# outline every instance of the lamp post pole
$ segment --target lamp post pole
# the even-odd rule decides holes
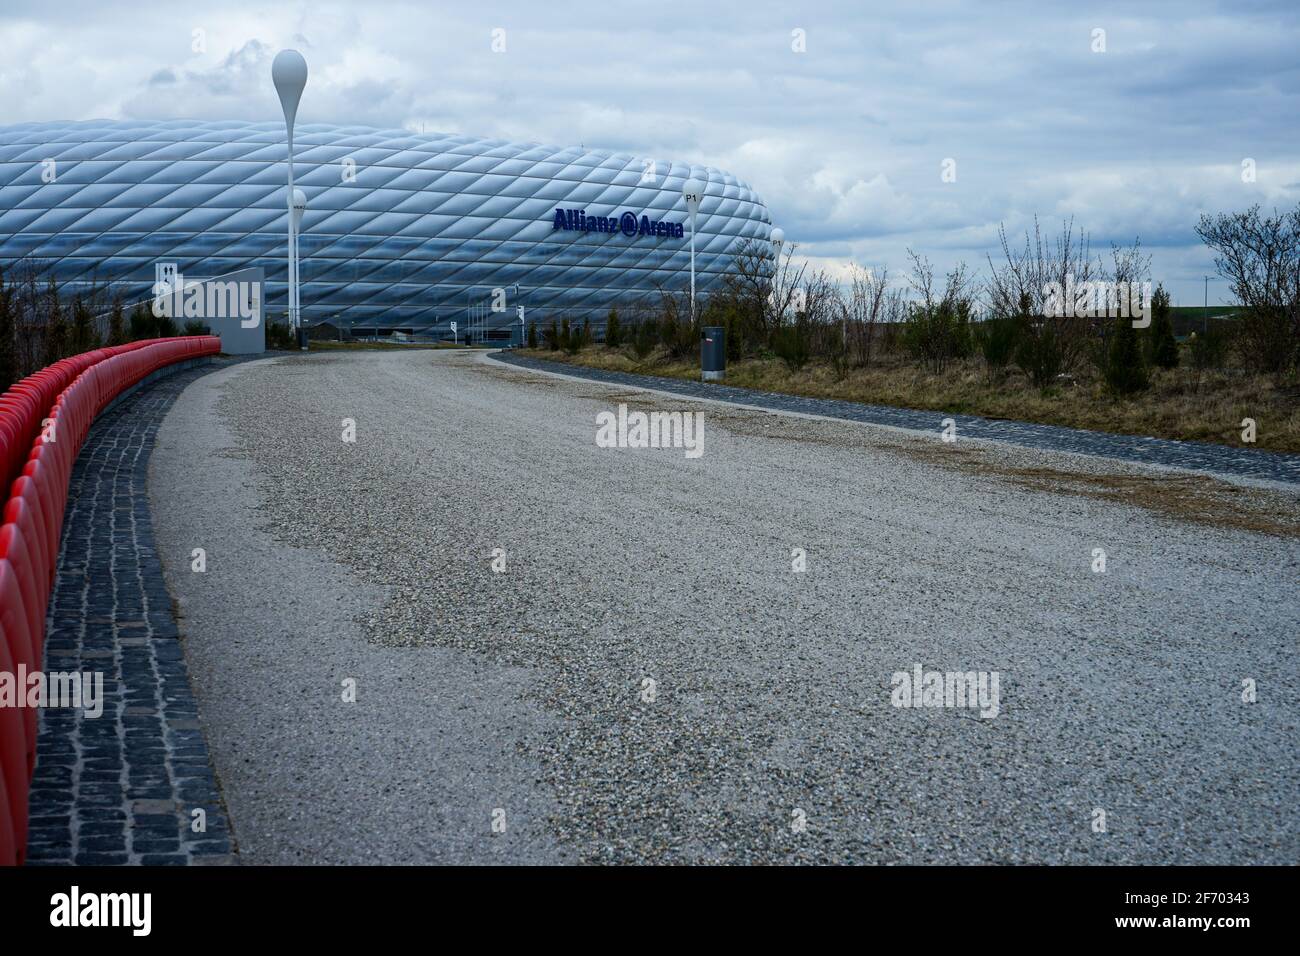
[[[306,208],[306,197],[302,190],[293,187],[291,191],[292,199],[290,215],[292,284],[293,296],[293,316],[294,326],[298,331],[298,341],[301,350],[307,351],[307,331],[301,320],[299,297],[299,268],[300,262],[298,251],[301,222]]]
[[[1203,324],[1203,335],[1208,335],[1208,275],[1205,276],[1204,291]]]
[[[297,109],[306,83],[308,71],[306,61],[297,50],[287,49],[279,52],[273,60],[272,76],[283,111],[287,134],[288,185],[286,194],[288,218],[288,285],[289,313],[291,332],[297,333],[299,327],[297,253],[297,225],[302,213],[296,213],[296,199],[301,193],[294,188],[293,149],[293,133]],[[304,348],[306,340],[299,340]]]
[[[472,303],[473,285],[467,289],[466,326],[466,341],[467,347],[470,343],[470,337],[472,334],[473,316]]]
[[[519,321],[521,332],[521,336],[519,346],[522,348],[525,344],[525,311],[522,302],[519,301],[520,295],[520,285],[517,283],[513,285],[516,309],[516,313]]]
[[[692,325],[694,324],[696,315],[695,290],[695,268],[696,220],[700,202],[703,197],[705,186],[702,182],[694,178],[690,178],[683,184],[683,196],[687,206],[690,222],[690,310]]]

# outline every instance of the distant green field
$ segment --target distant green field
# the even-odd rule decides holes
[[[1200,306],[1171,306],[1175,335],[1180,339],[1187,337],[1190,333],[1202,330],[1207,325],[1207,315],[1209,322],[1228,322],[1235,318],[1242,310],[1240,306],[1212,305],[1207,308]]]
[[[400,350],[423,349],[465,349],[471,347],[463,345],[454,345],[447,343],[405,343],[356,341],[339,343],[335,341],[319,340],[314,340],[309,343],[311,350]]]
[[[1221,305],[1205,307],[1199,306],[1172,306],[1171,310],[1175,319],[1203,319],[1207,311],[1211,318],[1217,317],[1224,318],[1233,317],[1241,311],[1241,306],[1232,306]]]

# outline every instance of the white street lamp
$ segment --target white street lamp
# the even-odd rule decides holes
[[[692,325],[695,320],[695,245],[696,219],[700,203],[703,197],[705,189],[705,184],[694,178],[686,180],[683,186],[683,197],[687,206],[690,222],[691,231],[690,248],[690,306]]]
[[[467,346],[471,344],[474,316],[473,301],[473,291],[477,286],[471,286],[467,288],[466,331],[467,336],[466,341]]]
[[[519,301],[520,297],[520,287],[518,283],[513,284],[513,299],[515,303],[516,313],[521,329],[520,347],[523,347],[525,343],[525,310],[523,304]]]
[[[273,60],[272,76],[282,107],[287,132],[288,186],[286,197],[289,215],[288,234],[288,257],[289,307],[291,332],[298,328],[297,241],[297,223],[295,219],[295,200],[300,193],[294,187],[293,154],[293,133],[297,110],[307,79],[308,70],[305,60],[297,50],[287,49],[279,52]]]
[[[300,330],[300,346],[302,350],[307,351],[306,334],[301,322],[299,296],[299,264],[298,243],[301,222],[306,208],[306,197],[302,190],[293,187],[290,208],[290,231],[292,247],[290,264],[291,268],[291,282],[293,293],[293,326]]]

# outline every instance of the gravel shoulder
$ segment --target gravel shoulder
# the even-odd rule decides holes
[[[192,384],[164,421],[150,471],[156,531],[171,589],[180,601],[190,671],[242,854],[255,862],[857,862],[1300,863],[1297,637],[1298,493],[1199,479],[1036,449],[924,438],[875,427],[710,403],[511,368],[467,352],[314,354],[243,364]],[[706,452],[597,448],[595,416],[622,403],[642,410],[702,410]],[[999,672],[1001,708],[993,720],[961,708],[894,708],[890,679],[916,665],[939,670]],[[358,703],[340,702],[340,680],[357,677]],[[207,573],[188,570],[193,547],[207,548]],[[505,810],[507,833],[490,830],[494,808]],[[1242,702],[1242,680],[1256,681],[1258,701]],[[340,440],[344,418],[356,422],[356,443]],[[807,571],[793,571],[793,548],[805,552]],[[1096,548],[1106,551],[1106,573],[1093,572]],[[1094,832],[1095,810],[1106,810],[1106,832]]]
[[[554,808],[539,786],[529,738],[552,720],[522,699],[536,676],[453,649],[383,647],[364,636],[390,596],[384,582],[350,571],[325,550],[288,546],[286,515],[322,498],[321,490],[299,482],[270,483],[238,452],[219,407],[224,394],[254,398],[261,377],[280,373],[273,361],[243,364],[198,380],[182,395],[160,429],[150,468],[150,495],[167,582],[178,604],[182,638],[215,766],[231,813],[241,861],[255,864],[442,863],[554,863],[566,858],[542,823]],[[268,405],[261,425],[273,446],[276,432],[293,426]],[[492,811],[509,806],[505,833],[491,831]],[[206,572],[192,571],[194,548],[205,549]],[[354,682],[355,702],[344,702],[345,680]]]

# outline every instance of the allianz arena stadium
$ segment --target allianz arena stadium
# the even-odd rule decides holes
[[[742,242],[768,239],[772,227],[764,204],[747,184],[718,169],[578,147],[564,148],[461,136],[314,124],[295,129],[295,183],[308,198],[300,235],[301,311],[306,324],[335,323],[358,334],[408,333],[441,336],[504,288],[539,326],[555,317],[601,327],[610,308],[689,286],[690,229],[681,186],[692,176],[707,184],[695,226],[697,290],[703,295],[720,281]],[[183,275],[212,277],[253,266],[266,269],[268,313],[273,321],[286,314],[286,142],[282,123],[164,121],[27,123],[0,128],[0,267],[6,274],[23,258],[52,269],[59,284],[100,281],[129,303],[149,296],[158,262],[175,262]],[[513,309],[486,316],[498,339],[518,333],[518,320]]]

